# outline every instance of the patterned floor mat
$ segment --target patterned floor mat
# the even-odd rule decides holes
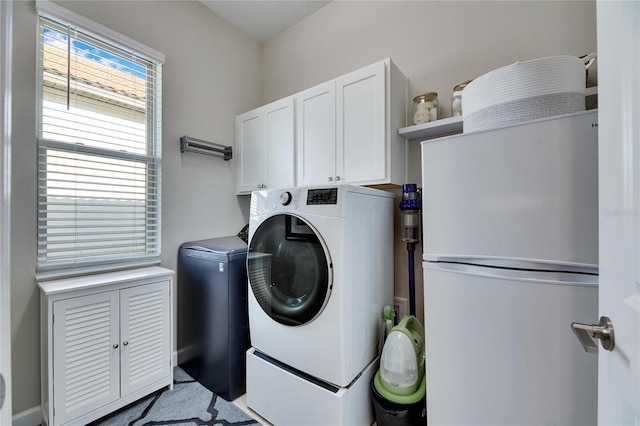
[[[174,367],[174,388],[171,392],[166,388],[136,402],[108,416],[102,418],[90,424],[90,426],[154,426],[158,425],[215,426],[230,426],[261,425],[257,421],[236,406],[213,393],[192,378],[179,367]]]

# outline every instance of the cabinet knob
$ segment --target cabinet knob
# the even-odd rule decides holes
[[[329,176],[331,177],[328,177],[328,181],[331,182],[333,181],[333,177]]]
[[[123,344],[123,346],[126,346],[130,343],[128,341],[124,341]]]
[[[338,181],[340,181],[341,177],[340,179],[340,176],[336,176],[335,180]]]
[[[116,343],[117,344],[113,344],[113,348],[116,349],[120,346]]]

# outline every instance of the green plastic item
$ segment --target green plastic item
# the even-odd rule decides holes
[[[398,395],[388,391],[382,384],[380,378],[380,371],[377,371],[374,377],[374,385],[381,396],[390,401],[399,404],[405,404],[405,405],[417,403],[423,398],[426,393],[426,377],[424,374],[421,380],[417,390],[413,393],[408,395]]]
[[[404,403],[412,403],[402,401],[419,401],[424,395],[426,390],[424,342],[424,327],[414,316],[410,315],[404,317],[397,326],[391,328],[385,342],[380,361],[380,368],[374,379],[376,388],[381,395],[393,402]]]
[[[385,319],[386,323],[386,336],[390,333],[393,326],[394,319],[396,315],[395,310],[391,307],[387,305],[386,305],[383,310],[383,315]]]

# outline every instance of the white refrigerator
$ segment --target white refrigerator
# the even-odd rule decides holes
[[[468,133],[422,142],[423,198],[423,256],[427,391],[427,421],[429,425],[588,425],[597,423],[597,356],[585,352],[571,330],[571,322],[598,323],[598,253],[597,110],[592,110],[486,131]]]

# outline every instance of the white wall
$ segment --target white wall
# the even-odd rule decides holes
[[[441,105],[441,117],[449,117],[452,89],[457,83],[517,61],[562,54],[581,56],[596,50],[596,1],[390,1],[334,1],[265,44],[263,48],[263,104],[278,99],[390,56],[409,79],[409,98],[430,91],[438,92]],[[397,236],[396,249],[396,295],[408,295],[408,273],[406,248]],[[421,183],[419,140],[410,143],[409,182]],[[422,318],[421,252],[416,251],[416,305],[418,317]],[[398,211],[396,221],[396,237],[399,233]],[[395,190],[397,204],[402,191]]]
[[[260,102],[261,53],[259,44],[237,30],[197,1],[93,1],[59,1],[61,5],[164,53],[167,59],[163,69],[163,218],[162,238],[163,266],[175,269],[178,246],[183,242],[198,239],[234,235],[248,222],[248,197],[235,197],[235,163],[214,157],[190,153],[180,154],[178,137],[187,135],[227,145],[235,145],[235,115],[258,106]],[[36,17],[34,1],[19,1],[15,3],[14,30],[14,70],[13,93],[14,97],[12,239],[12,303],[13,413],[17,414],[40,404],[39,317],[39,293],[34,279],[36,259],[36,142],[35,138]]]

